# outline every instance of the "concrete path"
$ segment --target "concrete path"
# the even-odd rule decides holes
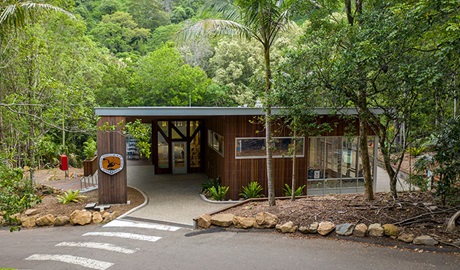
[[[199,197],[201,187],[201,183],[207,178],[204,174],[162,175],[154,175],[154,169],[152,165],[137,165],[136,162],[128,162],[128,185],[136,188],[142,191],[148,196],[149,200],[148,204],[144,207],[128,215],[128,217],[166,222],[193,226],[193,219],[198,217],[204,213],[208,213],[225,208],[232,204],[215,204],[206,202]]]

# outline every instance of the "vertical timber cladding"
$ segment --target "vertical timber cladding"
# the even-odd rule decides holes
[[[98,176],[98,188],[99,204],[125,204],[127,201],[127,182],[126,159],[126,140],[121,131],[124,127],[126,121],[125,117],[113,116],[102,116],[98,122],[98,128],[107,125],[116,127],[114,131],[107,129],[107,130],[98,130],[97,135],[97,148],[98,158],[105,154],[118,154],[122,156],[125,164],[123,169],[119,172],[113,175],[106,174],[99,167]]]
[[[228,196],[233,199],[238,199],[242,186],[246,186],[252,181],[258,181],[263,188],[263,191],[266,196],[268,191],[266,165],[266,158],[235,159],[235,139],[239,137],[260,137],[265,138],[264,126],[257,116],[225,116],[222,118],[218,118],[211,121],[209,127],[217,132],[221,130],[224,137],[225,143],[223,164],[219,164],[220,158],[212,159],[215,165],[222,170],[219,175],[222,177],[222,185],[229,186]],[[292,158],[273,158],[275,193],[276,196],[284,196],[284,183],[291,185],[292,173]],[[306,184],[307,148],[304,144],[304,151],[305,157],[296,157],[296,186],[302,185]],[[278,125],[274,124],[274,137],[291,137],[290,131],[283,125]],[[216,175],[216,171],[212,174]]]

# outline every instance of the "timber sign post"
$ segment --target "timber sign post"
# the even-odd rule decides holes
[[[112,153],[110,154],[105,154],[100,157],[99,162],[99,166],[101,170],[105,173],[110,175],[114,175],[121,171],[124,167],[124,161],[123,157],[119,154]]]

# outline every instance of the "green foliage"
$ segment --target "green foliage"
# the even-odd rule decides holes
[[[23,212],[24,210],[41,201],[39,196],[37,196],[31,182],[23,178],[23,169],[11,169],[0,163],[0,212],[4,212],[3,216],[7,224],[13,225],[18,222],[17,217],[13,217],[14,214]],[[13,226],[9,230],[17,230],[17,227]]]
[[[285,196],[292,196],[292,188],[287,184],[286,183],[284,188],[283,188]],[[295,191],[295,196],[301,196],[303,193],[303,189],[305,189],[306,185],[302,185],[304,186],[299,186]]]
[[[421,146],[419,147],[410,147],[409,150],[410,155],[414,157],[417,157],[423,153],[423,150],[424,152],[426,148],[425,146]]]
[[[87,197],[80,194],[80,190],[72,191],[71,189],[67,191],[62,195],[58,195],[57,198],[60,203],[65,204],[72,202],[78,203],[79,202],[85,198]]]
[[[139,150],[139,155],[142,157],[150,158],[151,152],[151,144],[150,140],[151,136],[151,126],[147,124],[143,124],[138,118],[134,122],[128,123],[125,126],[127,133],[134,138],[137,142],[137,147]]]
[[[439,175],[439,179],[436,184],[436,194],[441,197],[442,201],[445,203],[453,200],[460,196],[460,120],[459,116],[448,121],[439,131],[437,144],[435,148],[436,152],[434,159],[437,166],[435,174]]]
[[[214,187],[216,189],[221,185],[221,181],[220,177],[216,177],[218,178],[210,178],[206,180],[202,183],[201,184],[201,188],[202,186],[201,192],[205,192],[209,190],[210,188]]]
[[[97,143],[91,136],[87,141],[83,143],[83,153],[85,157],[85,159],[90,160],[92,160],[94,157],[96,153],[97,147]]]
[[[229,187],[219,185],[216,189],[215,185],[208,189],[210,199],[218,201],[221,201],[226,198],[225,197],[229,189]]]
[[[239,193],[239,196],[243,197],[245,199],[254,198],[258,198],[263,197],[263,194],[259,194],[261,193],[263,189],[259,183],[254,181],[252,182],[250,182],[247,186],[243,186],[242,188],[242,192]]]

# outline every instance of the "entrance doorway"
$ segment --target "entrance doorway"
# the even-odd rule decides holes
[[[196,119],[190,120],[184,120],[179,119],[175,120],[153,120],[153,125],[152,144],[153,142],[152,153],[153,163],[155,166],[155,174],[175,174],[198,173],[203,172],[203,162],[204,152],[202,148],[204,137],[202,136],[204,127],[203,120]]]
[[[188,157],[187,150],[187,142],[183,141],[176,141],[178,142],[173,142],[173,153],[174,151],[173,158],[173,174],[183,174],[187,173],[187,162],[188,164],[187,157]]]

